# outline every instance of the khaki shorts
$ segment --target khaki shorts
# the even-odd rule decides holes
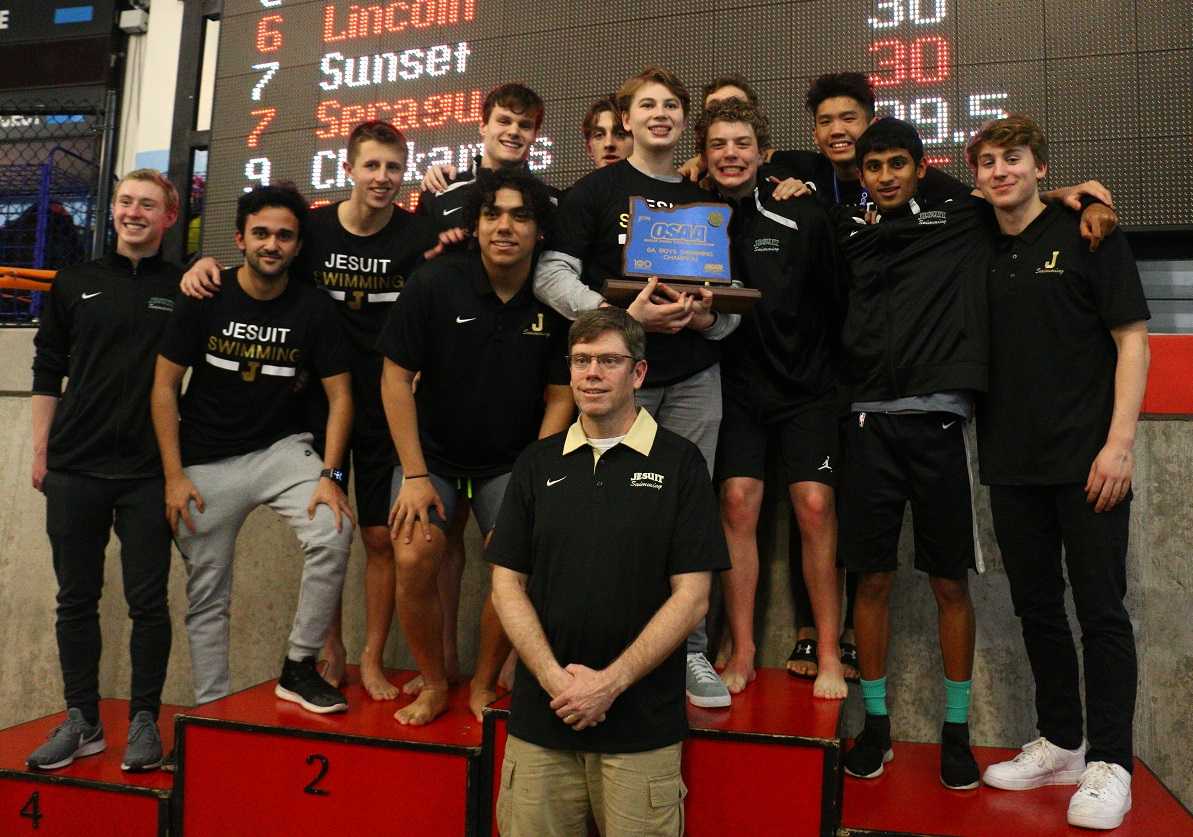
[[[503,837],[572,837],[587,833],[587,821],[590,809],[603,837],[681,837],[684,832],[684,800],[687,790],[681,779],[681,743],[650,751],[624,754],[605,754],[546,749],[509,735],[501,771],[501,783],[497,807],[498,830]]]

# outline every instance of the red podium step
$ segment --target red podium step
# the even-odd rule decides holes
[[[971,791],[950,791],[939,782],[939,749],[937,745],[894,742],[895,757],[880,778],[866,781],[845,776],[842,830],[846,835],[936,835],[948,837],[1089,837],[1097,832],[1068,826],[1066,819],[1067,804],[1076,786],[1055,786],[1026,791],[1005,791],[985,786]],[[1132,785],[1133,806],[1122,825],[1111,833],[1116,837],[1177,837],[1193,835],[1193,816],[1142,761],[1136,759]],[[1018,750],[975,746],[974,753],[983,771],[988,764],[1013,757]]]
[[[471,835],[476,832],[482,730],[467,708],[467,685],[452,689],[450,709],[431,725],[405,728],[392,718],[394,712],[411,698],[380,702],[370,699],[360,684],[358,669],[350,666],[346,693],[350,711],[321,717],[274,696],[274,680],[180,714],[177,719],[178,761],[175,835],[190,837],[265,837],[269,835],[402,833],[422,837]],[[415,676],[414,671],[391,671],[389,677],[398,686]]]
[[[709,835],[816,835],[823,837],[835,835],[840,816],[841,702],[813,699],[811,681],[793,678],[782,669],[759,669],[757,679],[742,694],[734,696],[733,707],[719,711],[688,707],[691,734],[684,746],[683,776],[689,792],[686,802],[686,834],[690,837]],[[486,767],[484,810],[490,819],[484,832],[497,835],[494,812],[505,745],[509,698],[496,701],[485,714]]]
[[[64,711],[0,731],[0,835],[36,834],[40,837],[141,837],[166,835],[173,777],[166,772],[124,773],[120,767],[128,732],[128,700],[102,700],[99,707],[108,748],[101,754],[76,760],[72,765],[55,771],[31,771],[25,765],[25,757],[44,742],[51,731],[65,719]],[[173,717],[180,707],[162,706],[159,723],[166,752],[173,743]]]

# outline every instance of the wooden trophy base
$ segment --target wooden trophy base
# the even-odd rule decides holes
[[[738,314],[747,313],[761,298],[760,290],[750,288],[742,288],[723,285],[703,285],[696,282],[673,281],[665,282],[678,290],[697,289],[701,287],[707,287],[713,294],[713,309],[719,313]],[[611,302],[624,307],[629,305],[648,283],[644,280],[610,279],[606,285],[604,296]]]

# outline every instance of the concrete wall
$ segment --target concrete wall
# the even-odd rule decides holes
[[[1129,607],[1134,617],[1139,654],[1139,695],[1135,726],[1137,751],[1187,805],[1193,804],[1193,771],[1185,747],[1193,734],[1193,622],[1187,616],[1193,597],[1193,513],[1189,483],[1193,470],[1193,421],[1143,421],[1138,438],[1129,579]],[[29,399],[17,396],[0,397],[0,471],[11,477],[0,484],[0,656],[0,728],[60,709],[61,689],[53,627],[54,580],[43,530],[44,508],[40,496],[30,488]],[[277,517],[261,509],[249,518],[238,543],[232,641],[233,687],[239,689],[277,676],[297,594],[301,560],[295,539]],[[980,529],[988,570],[971,584],[978,614],[977,652],[971,725],[974,743],[1015,746],[1035,737],[1031,680],[988,513],[985,491],[979,491]],[[897,579],[890,693],[894,732],[901,739],[936,740],[943,715],[943,693],[935,630],[935,609],[925,578],[906,568]],[[787,570],[788,513],[779,494],[768,496],[768,512],[761,531],[763,562],[759,595],[760,664],[780,666],[793,644]],[[104,695],[128,696],[128,622],[122,600],[117,544],[110,545],[101,615],[106,649],[100,670]],[[182,621],[185,578],[178,561],[170,578],[175,637],[165,700],[186,705],[191,699],[189,658]],[[461,629],[462,654],[467,666],[474,656],[478,603],[485,583],[475,526],[466,537],[469,554]],[[0,392],[27,389],[30,331],[0,331]],[[363,553],[358,542],[352,554],[345,596],[345,638],[353,660],[363,644]],[[392,630],[386,661],[394,667],[412,666],[398,628]],[[847,702],[847,730],[856,732],[862,714],[857,693]],[[908,568],[910,540],[906,531],[901,549]]]

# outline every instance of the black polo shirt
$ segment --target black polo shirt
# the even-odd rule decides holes
[[[979,401],[978,438],[982,481],[987,484],[1049,484],[1084,483],[1094,460],[1105,443],[1113,411],[1117,349],[1109,330],[1150,317],[1135,261],[1122,231],[1114,231],[1093,254],[1079,233],[1079,216],[1051,203],[1021,234],[998,237],[989,278],[990,346],[990,382],[987,396]]]
[[[508,472],[524,447],[538,437],[544,410],[544,390],[548,384],[567,385],[567,321],[534,298],[532,278],[505,304],[494,292],[477,251],[444,255],[419,267],[409,279],[380,336],[378,346],[384,355],[404,369],[422,372],[416,392],[420,440],[429,469],[440,476],[483,478]]]
[[[596,460],[578,421],[568,432],[536,442],[521,455],[515,465],[486,560],[528,576],[527,591],[557,661],[562,667],[575,662],[599,671],[613,662],[637,637],[670,596],[672,575],[729,569],[730,564],[715,496],[703,458],[694,444],[657,425],[646,410],[641,410],[625,439]],[[548,706],[551,699],[522,661],[518,661],[509,726],[510,733],[537,745],[554,749],[610,753],[647,751],[679,742],[686,736],[685,649],[682,643],[657,667],[615,699],[603,723],[578,732],[565,725]]]
[[[803,150],[776,151],[768,165],[774,167],[774,172],[765,172],[758,178],[762,181],[767,174],[773,173],[780,177],[787,175],[814,184],[818,200],[826,207],[841,205],[855,206],[871,202],[861,183],[860,177],[853,180],[844,180],[838,177],[831,161],[822,153]],[[972,193],[973,187],[963,183],[942,170],[929,166],[924,177],[917,186],[917,197],[925,208],[934,208],[950,199],[960,199]]]
[[[663,180],[641,172],[626,159],[593,171],[574,184],[559,208],[549,248],[575,258],[582,263],[582,280],[590,288],[601,294],[608,279],[621,276],[631,197],[641,197],[651,206],[667,207],[716,200],[713,195],[685,179]],[[677,334],[648,333],[646,355],[649,360],[646,387],[665,386],[685,379],[717,363],[720,357],[718,345],[686,327]]]

